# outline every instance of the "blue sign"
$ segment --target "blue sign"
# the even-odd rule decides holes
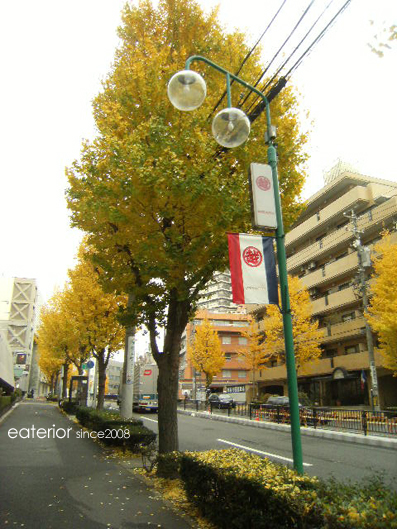
[[[94,366],[94,362],[91,360],[86,363],[86,368],[89,369],[93,368]]]

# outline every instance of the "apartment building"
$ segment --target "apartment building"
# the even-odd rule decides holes
[[[245,402],[251,391],[251,384],[249,371],[242,358],[238,356],[238,351],[246,346],[247,341],[241,334],[249,324],[247,315],[240,313],[214,313],[206,311],[199,311],[192,322],[188,324],[183,335],[180,356],[179,389],[179,396],[182,397],[186,394],[192,398],[202,397],[205,389],[205,378],[204,374],[196,372],[189,361],[187,351],[189,344],[193,341],[195,330],[202,322],[204,318],[209,318],[221,341],[221,346],[225,356],[225,363],[220,373],[215,376],[211,385],[211,391],[229,393],[237,401]]]
[[[347,217],[353,212],[357,218],[356,222],[367,257],[366,276],[368,282],[371,270],[369,257],[374,245],[380,238],[382,229],[396,230],[397,212],[397,183],[365,176],[340,166],[338,170],[334,170],[324,187],[307,201],[307,207],[286,237],[287,265],[289,274],[298,276],[309,290],[313,307],[313,316],[319,320],[322,336],[322,358],[298,373],[298,386],[320,405],[369,405],[371,397],[371,377],[369,371],[369,360],[361,296],[357,287],[358,257],[351,220]],[[375,351],[375,358],[379,388],[380,406],[384,408],[397,405],[397,379],[392,377],[392,373],[384,368],[381,355]],[[261,393],[287,394],[286,366],[273,364],[259,373]],[[254,311],[258,320],[264,309]]]
[[[110,359],[106,370],[107,382],[107,387],[108,389],[107,394],[118,395],[120,391],[121,380],[123,367],[123,362],[112,359]]]
[[[197,304],[198,310],[207,310],[213,313],[218,312],[222,313],[237,312],[243,311],[242,306],[234,304],[232,300],[232,293],[230,271],[225,271],[223,272],[215,272],[214,276],[205,289],[201,293],[201,297]]]

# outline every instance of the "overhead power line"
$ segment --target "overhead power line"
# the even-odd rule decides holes
[[[325,8],[317,18],[310,28],[304,36],[296,46],[292,52],[288,57],[277,70],[273,75],[271,79],[266,82],[266,83],[260,90],[264,92],[271,86],[274,80],[278,78],[279,75],[300,47],[310,34],[331,5],[335,0],[331,0]],[[254,105],[255,100],[251,105],[246,112],[248,113]]]
[[[310,4],[306,8],[290,33],[266,67],[261,73],[259,77],[253,86],[256,87],[264,76],[265,76],[270,67],[293,35],[301,23],[304,18],[307,14],[315,1],[316,0],[311,0]],[[248,99],[251,96],[252,92],[248,92],[248,93],[243,100],[239,105],[241,107]]]
[[[282,76],[276,84],[270,90],[266,96],[270,102],[269,98],[274,99],[286,84],[292,74],[302,63],[305,57],[307,57],[318,43],[324,36],[337,19],[350,4],[351,0],[347,0],[330,21],[323,29],[288,71],[285,75]],[[265,108],[265,104],[264,101],[260,101],[250,113],[248,110],[247,114],[251,122],[258,118]]]
[[[271,20],[266,28],[257,41],[251,49],[247,54],[243,60],[239,68],[235,74],[237,77],[244,65],[257,47],[268,31],[276,19],[287,0],[283,0],[281,5]],[[216,110],[223,100],[227,93],[225,90],[221,97],[212,110],[207,119],[209,119]],[[234,80],[231,80],[231,85],[233,84]]]
[[[287,78],[294,71],[299,67],[305,57],[308,56],[321,39],[323,38],[325,34],[334,23],[336,20],[348,6],[351,2],[351,0],[347,0],[345,3],[326,26],[295,63],[285,75]]]

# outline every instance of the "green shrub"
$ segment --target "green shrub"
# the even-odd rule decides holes
[[[293,470],[239,450],[224,450],[181,454],[178,458],[170,454],[170,465],[178,468],[189,500],[199,508],[201,514],[221,529],[388,529],[397,528],[397,495],[394,491],[387,489],[379,479],[368,480],[366,485],[344,484],[334,480],[324,481],[304,475],[299,475]]]
[[[77,405],[75,402],[63,401],[61,408],[68,414],[75,414],[77,409]]]
[[[104,437],[101,438],[105,444],[113,446],[123,446],[128,448],[132,451],[138,451],[141,446],[147,446],[154,442],[157,436],[154,432],[144,426],[142,421],[135,419],[126,420],[121,417],[118,412],[114,412],[106,410],[97,410],[86,407],[78,406],[76,410],[76,417],[81,425],[97,432],[104,432]],[[128,430],[129,436],[117,434],[118,430]]]
[[[180,467],[181,475],[189,500],[196,504],[202,514],[221,529],[279,529],[301,527],[320,527],[318,508],[314,502],[316,496],[315,489],[316,479],[305,476],[300,476],[288,468],[274,464],[257,456],[238,450],[225,450],[183,454]],[[312,525],[303,525],[303,519],[309,515]]]
[[[11,394],[10,396],[0,396],[0,411],[10,406],[11,406],[12,403],[12,401],[13,403]]]
[[[298,391],[298,402],[304,406],[309,407],[313,406],[313,402],[312,402],[307,394],[303,391]]]
[[[11,401],[14,402],[22,397],[22,391],[18,388],[14,390],[14,391],[11,395]]]

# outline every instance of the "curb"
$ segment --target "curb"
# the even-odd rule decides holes
[[[0,425],[14,410],[15,409],[20,405],[20,401],[18,401],[9,408],[5,413],[0,416]]]
[[[301,426],[301,434],[313,437],[317,437],[353,443],[359,444],[386,448],[391,449],[397,449],[397,439],[386,438],[370,435],[366,435],[352,433],[315,429]],[[207,419],[233,423],[251,427],[262,428],[288,432],[291,430],[290,425],[278,424],[267,422],[263,422],[236,417],[213,414],[206,412],[197,412],[193,410],[185,410],[177,409],[178,413]]]

